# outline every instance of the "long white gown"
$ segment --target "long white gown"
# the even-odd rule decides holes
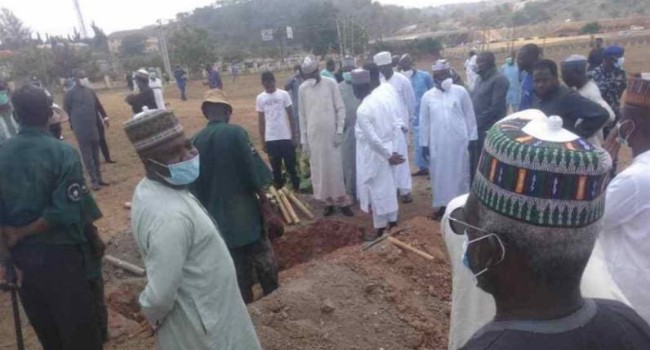
[[[400,113],[399,116],[398,125],[405,130],[409,130],[411,123],[410,119],[414,112],[416,103],[415,94],[411,81],[401,73],[395,72],[387,82],[394,88],[397,96],[397,101]],[[408,147],[408,134],[400,131],[401,136],[398,137],[398,142],[397,152],[405,157],[405,162],[393,168],[394,173],[398,188],[401,194],[406,194],[411,192],[412,188],[412,178],[410,166]]]
[[[435,208],[445,206],[454,198],[469,191],[469,155],[467,149],[470,140],[477,140],[477,128],[473,105],[469,93],[461,86],[453,84],[450,90],[444,92],[437,88],[433,88],[424,94],[420,109],[420,147],[429,147],[430,157],[430,175],[433,198],[432,204]]]
[[[388,160],[395,151],[397,144],[394,122],[395,105],[394,100],[387,98],[385,90],[378,88],[365,98],[357,110],[357,122],[355,128],[355,134],[357,142],[357,191],[361,209],[365,212],[369,212],[371,207],[374,215],[385,215],[398,211],[398,205],[396,193],[397,189],[393,175],[392,167]]]
[[[317,85],[315,79],[307,79],[299,88],[300,111],[299,115],[301,138],[301,145],[307,145],[310,151],[311,180],[315,199],[325,201],[329,204],[342,198],[347,198],[344,181],[341,146],[334,146],[336,134],[343,134],[345,115],[345,107],[336,81],[323,76]]]

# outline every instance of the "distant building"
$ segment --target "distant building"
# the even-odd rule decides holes
[[[122,40],[127,37],[133,35],[142,35],[146,37],[145,52],[150,53],[159,51],[159,43],[155,27],[151,26],[135,30],[122,31],[111,33],[108,37],[108,41],[109,51],[114,54],[119,53],[122,45]]]

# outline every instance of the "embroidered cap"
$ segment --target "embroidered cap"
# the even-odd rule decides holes
[[[496,124],[488,131],[472,189],[475,196],[488,208],[504,216],[533,225],[549,227],[568,228],[577,228],[587,226],[596,222],[603,216],[605,207],[605,191],[612,162],[606,151],[593,145],[562,127],[562,118],[555,116],[547,117],[539,110],[528,110],[508,116]]]
[[[131,120],[124,123],[124,129],[127,136],[135,148],[137,152],[143,152],[183,135],[183,128],[180,124],[172,111],[164,109],[158,109],[156,110],[147,110],[139,114]]]
[[[650,107],[650,74],[646,73],[641,73],[639,77],[635,77],[629,78],[625,95],[625,104],[635,105],[641,107]]]
[[[370,74],[368,70],[360,69],[356,69],[351,72],[351,83],[354,85],[358,85],[369,84],[370,82]]]
[[[313,56],[310,55],[305,57],[301,65],[301,67],[303,74],[311,74],[318,70],[318,60]]]

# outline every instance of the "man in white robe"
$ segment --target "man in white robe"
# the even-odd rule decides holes
[[[341,145],[343,141],[344,124],[346,115],[345,107],[336,81],[330,78],[320,76],[318,69],[318,62],[313,56],[309,56],[304,59],[302,66],[305,81],[299,88],[300,111],[299,115],[302,151],[309,157],[314,198],[325,202],[324,216],[334,215],[336,205],[345,216],[354,216],[350,208],[351,202],[347,195],[344,180]]]
[[[163,93],[163,85],[161,79],[157,77],[157,71],[153,68],[149,68],[149,87],[153,90],[154,96],[156,103],[157,109],[166,109],[165,105]]]
[[[233,261],[221,235],[213,220],[197,199],[188,192],[187,186],[199,176],[199,154],[185,134],[182,127],[171,112],[155,110],[139,114],[138,118],[125,123],[125,131],[144,164],[147,176],[136,187],[132,202],[131,214],[133,235],[145,264],[148,282],[139,299],[142,312],[155,332],[157,348],[163,350],[191,349],[196,350],[262,350],[254,328],[240,293]]]
[[[398,217],[398,203],[396,195],[397,188],[393,176],[392,167],[404,161],[403,157],[395,152],[398,134],[395,132],[393,115],[396,107],[391,98],[386,98],[385,90],[376,88],[378,81],[371,87],[370,71],[364,70],[354,70],[352,74],[352,82],[355,96],[362,101],[357,111],[357,122],[355,128],[355,133],[357,141],[357,189],[361,209],[367,213],[372,212],[373,220],[373,225],[376,230],[376,235],[368,238],[375,238],[382,235],[386,228],[396,226]],[[378,75],[376,68],[373,73]]]
[[[601,243],[609,271],[633,307],[641,317],[650,323],[650,165],[650,103],[650,74],[644,72],[641,78],[632,78],[628,80],[628,86],[622,111],[621,121],[608,137],[605,147],[613,157],[617,156],[619,148],[623,145],[631,148],[633,157],[632,164],[613,178],[607,187],[604,223],[599,239]]]
[[[433,210],[432,219],[440,220],[448,202],[459,195],[468,192],[470,183],[469,172],[469,159],[468,146],[470,141],[477,140],[477,125],[473,106],[470,95],[463,87],[452,83],[449,64],[446,60],[439,60],[433,67],[433,74],[436,82],[442,82],[423,95],[420,110],[420,145],[423,149],[423,156],[429,157],[431,186],[433,194],[432,204]]]
[[[479,75],[478,76],[477,53],[472,49],[469,53],[469,57],[465,60],[464,66],[466,74],[467,83],[467,87],[469,91],[473,91],[477,79]]]
[[[402,197],[402,203],[408,203],[412,202],[412,178],[408,153],[407,135],[411,124],[411,117],[414,113],[416,104],[415,93],[410,80],[404,75],[393,70],[391,52],[380,52],[374,56],[373,61],[378,67],[381,73],[380,77],[382,81],[388,83],[394,88],[397,93],[397,101],[399,109],[399,125],[402,135],[398,139],[397,151],[405,157],[405,162],[399,165],[394,167],[395,178],[399,192]]]

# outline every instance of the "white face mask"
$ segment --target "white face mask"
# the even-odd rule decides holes
[[[80,79],[80,85],[86,87],[88,87],[90,84],[89,80],[86,76],[85,78]]]
[[[623,69],[625,59],[623,58],[625,57],[621,57],[617,59],[617,60],[614,64],[615,67],[621,69]]]
[[[452,78],[447,78],[441,82],[441,88],[446,92],[450,90],[452,88],[453,82]]]
[[[402,74],[406,76],[406,77],[410,79],[414,75],[414,71],[413,70],[409,70],[407,71],[402,71]]]
[[[628,147],[629,147],[628,139],[635,130],[636,126],[633,120],[627,120],[616,125],[617,136],[616,138],[617,142],[623,146]],[[622,135],[621,131],[622,127],[622,126],[627,123],[631,124],[631,127],[629,128],[629,132],[627,132],[627,135]]]

